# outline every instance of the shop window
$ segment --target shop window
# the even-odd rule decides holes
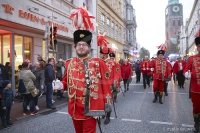
[[[26,37],[24,37],[24,59],[28,59],[31,60],[31,50],[32,42],[32,38]]]
[[[22,53],[23,49],[23,44],[22,46],[23,42],[23,37],[21,36],[15,35],[14,37],[15,43],[14,47],[16,48],[14,48],[16,53],[15,60],[15,70],[17,70],[19,65],[21,65],[23,61],[23,53],[22,55],[23,51]]]
[[[10,35],[3,35],[3,64],[5,65],[6,62],[10,62]]]

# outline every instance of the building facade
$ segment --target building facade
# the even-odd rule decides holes
[[[186,55],[186,51],[187,47],[186,49],[187,42],[186,44],[187,40],[185,30],[185,26],[181,26],[180,32],[179,33],[178,42],[179,52],[181,57],[187,56]]]
[[[186,32],[187,41],[186,48],[187,48],[186,52],[187,56],[189,56],[197,54],[196,46],[194,42],[195,37],[200,37],[200,10],[199,12],[200,8],[200,0],[195,0],[188,20],[186,24],[186,28],[185,32]]]
[[[1,0],[0,3],[1,8],[0,9],[0,60],[1,64],[5,64],[7,62],[11,62],[12,66],[13,73],[18,69],[18,65],[21,65],[25,59],[29,59],[33,63],[35,63],[37,59],[37,54],[42,55],[44,60],[50,57],[57,59],[61,58],[65,60],[66,59],[76,56],[74,48],[73,39],[73,34],[74,30],[71,21],[69,17],[71,10],[79,6],[87,6],[88,10],[96,17],[96,1],[88,0],[47,0],[49,1],[41,0],[26,0],[26,2],[23,0],[19,0],[15,1],[11,0]],[[58,28],[58,35],[57,39],[58,43],[55,47],[55,51],[49,48],[49,35],[48,31],[52,24]],[[97,52],[96,39],[96,35],[94,34],[92,42],[91,53],[93,57],[97,56],[95,53]],[[14,87],[14,74],[13,74],[12,83]]]
[[[116,61],[119,61],[119,59],[124,57],[123,53],[124,39],[124,31],[123,12],[123,0],[98,0],[97,3],[97,13],[98,31],[100,33],[106,31],[106,37],[109,43],[110,43],[108,47],[111,47],[116,53]],[[99,51],[98,49],[98,53],[99,55]]]
[[[181,27],[183,24],[183,7],[181,3],[179,3],[179,0],[168,0],[168,4],[165,10],[165,27],[166,27],[165,29],[166,41],[165,41],[167,45],[173,44],[177,44],[177,40],[178,32],[179,32]]]
[[[125,44],[123,50],[124,54],[124,58],[130,59],[131,60],[136,61],[138,57],[137,58],[138,54],[137,44],[136,35],[136,30],[137,26],[136,19],[135,10],[132,5],[131,2],[131,0],[125,0],[123,1],[124,3],[124,19],[123,17],[124,21],[124,25],[125,29],[124,27],[125,32],[124,36]]]

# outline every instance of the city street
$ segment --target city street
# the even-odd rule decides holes
[[[154,97],[152,91],[152,84],[150,88],[144,89],[143,88],[142,82],[136,84],[135,77],[130,85],[130,90],[125,93],[125,98],[121,92],[118,95],[118,100],[115,104],[117,115],[116,119],[113,110],[110,124],[106,125],[103,124],[103,119],[101,126],[103,133],[185,133],[192,133],[193,123],[192,108],[192,104],[188,96],[188,82],[186,80],[185,89],[181,89],[177,88],[177,83],[169,82],[168,89],[168,95],[163,98],[163,104],[158,103],[160,102],[152,103]],[[67,107],[62,107],[54,111],[50,110],[50,111],[40,113],[35,116],[29,117],[29,119],[24,120],[16,121],[14,125],[8,129],[1,130],[0,133],[51,133],[75,133],[72,121],[70,117],[67,112]],[[98,126],[97,127],[98,133],[100,133]]]

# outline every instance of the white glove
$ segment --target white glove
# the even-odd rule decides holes
[[[146,69],[149,70],[149,68]]]
[[[61,80],[53,80],[52,84],[53,90],[62,90],[63,88],[63,84],[59,81]]]
[[[151,68],[151,71],[154,71],[154,68]]]
[[[143,70],[146,70],[144,67]]]
[[[189,69],[185,74],[185,78],[190,79],[191,78],[191,74]]]

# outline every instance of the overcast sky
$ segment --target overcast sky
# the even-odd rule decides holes
[[[157,52],[157,50],[156,46],[160,45],[160,44],[165,42],[165,9],[168,3],[168,0],[132,0],[132,3],[133,7],[136,11],[136,16],[137,28],[136,32],[137,42],[143,47],[147,48],[150,52],[151,56]],[[191,11],[193,6],[194,0],[179,0],[180,4],[181,2],[183,6],[183,19],[185,25],[186,18],[189,18]]]

